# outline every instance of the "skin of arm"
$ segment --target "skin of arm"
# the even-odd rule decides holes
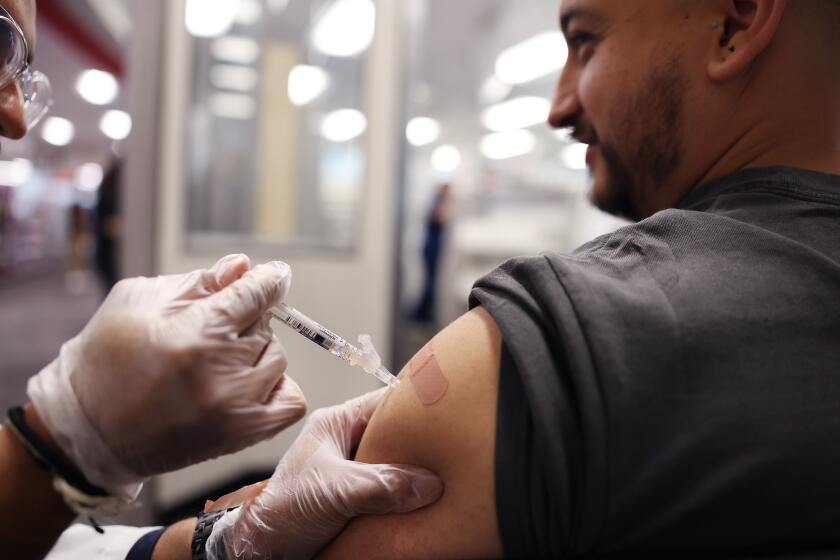
[[[4,557],[26,560],[43,558],[53,546],[61,534],[76,517],[52,486],[52,474],[38,464],[14,434],[4,426],[0,431],[0,479],[8,482],[0,486],[0,540],[3,544]],[[192,557],[190,548],[196,519],[192,518],[176,523],[168,528],[155,547],[153,560],[188,560]],[[26,405],[26,422],[42,441],[70,464],[69,460],[55,443],[32,406]]]
[[[356,518],[321,554],[319,558],[435,558],[500,557],[502,552],[496,519],[494,484],[495,426],[501,337],[497,326],[488,313],[479,307],[464,315],[438,334],[432,341],[437,361],[448,382],[448,390],[442,399],[428,406],[421,403],[409,378],[409,365],[400,372],[401,384],[389,394],[374,414],[357,451],[355,460],[370,463],[384,462],[413,464],[428,468],[440,475],[446,485],[442,499],[430,506],[410,513]]]
[[[62,497],[52,489],[52,474],[38,464],[14,434],[4,426],[0,431],[0,478],[3,482],[0,486],[0,540],[3,544],[4,557],[23,559],[44,557],[63,531],[75,519],[75,514],[66,505]],[[53,452],[63,455],[41,422],[35,410],[28,404],[25,409],[27,423],[45,444],[51,447]]]

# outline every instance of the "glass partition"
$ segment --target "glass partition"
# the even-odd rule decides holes
[[[188,122],[185,132],[188,192],[186,200],[187,243],[194,247],[235,245],[243,251],[255,245],[283,245],[286,253],[293,247],[344,251],[354,247],[366,165],[364,136],[368,122],[361,102],[366,52],[374,33],[375,9],[372,0],[192,0],[186,2],[186,26],[191,35],[191,81]]]

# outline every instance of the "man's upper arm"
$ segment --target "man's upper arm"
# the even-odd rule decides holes
[[[444,495],[436,504],[411,513],[359,518],[352,522],[322,554],[326,557],[383,557],[499,557],[502,553],[497,527],[494,491],[494,447],[500,347],[500,335],[496,325],[484,308],[478,308],[461,317],[437,335],[430,343],[439,371],[424,372],[426,385],[411,379],[411,365],[406,365],[400,374],[401,384],[386,397],[371,419],[356,455],[356,460],[371,463],[403,463],[425,467],[439,474],[445,483]],[[438,401],[428,404],[440,393],[428,389],[441,388],[437,373],[442,373],[447,383],[446,391]],[[424,361],[416,357],[412,362],[416,370]],[[417,356],[428,358],[428,347]]]

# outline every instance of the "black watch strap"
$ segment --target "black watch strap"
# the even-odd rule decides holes
[[[230,508],[230,509],[207,512],[203,512],[198,516],[195,530],[193,536],[191,546],[192,560],[207,560],[206,544],[212,532],[214,524],[227,512],[237,508]]]

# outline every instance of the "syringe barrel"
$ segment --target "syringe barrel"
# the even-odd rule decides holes
[[[294,308],[282,303],[271,310],[273,316],[297,332],[311,341],[334,354],[339,355],[340,351],[348,344],[343,339],[325,327],[316,322]]]

